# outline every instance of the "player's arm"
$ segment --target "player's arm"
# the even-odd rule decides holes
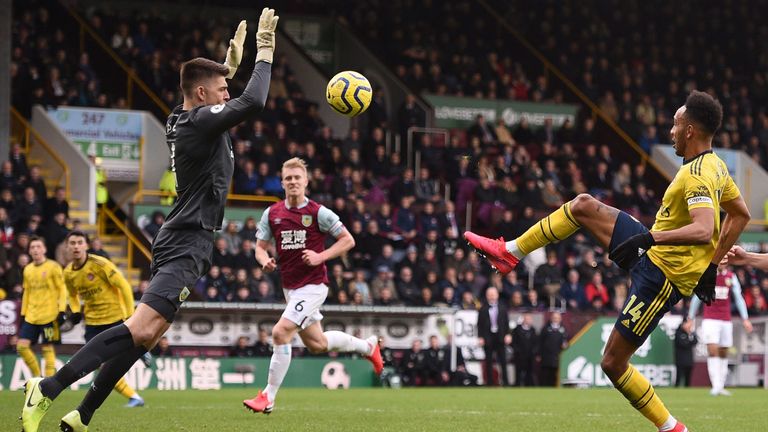
[[[732,275],[731,288],[731,293],[733,297],[736,307],[742,320],[742,324],[747,332],[750,333],[753,329],[752,324],[749,320],[748,311],[747,306],[742,294],[742,289],[738,278],[735,274]]]
[[[692,320],[695,319],[701,304],[701,300],[696,296],[693,296],[691,300],[690,306],[688,314],[688,318]]]
[[[29,300],[29,295],[28,291],[29,283],[28,281],[29,277],[28,272],[26,267],[23,272],[22,287],[23,287],[22,294],[21,316],[24,317],[27,315],[27,312]]]
[[[275,29],[279,18],[275,15],[272,9],[264,8],[260,18],[257,34],[257,54],[255,67],[243,93],[240,97],[232,99],[221,105],[205,106],[198,109],[190,116],[191,120],[204,134],[212,136],[218,135],[243,121],[250,116],[262,110],[265,104],[268,93],[271,77],[271,70],[275,41]]]
[[[733,246],[722,260],[722,264],[727,264],[741,266],[749,266],[763,270],[768,270],[768,254],[763,254],[748,252],[739,246]]]
[[[68,292],[68,301],[70,309],[73,314],[80,313],[81,311],[81,301],[78,294],[77,289],[72,281],[65,278],[65,282],[66,288]]]
[[[316,266],[342,255],[353,248],[355,245],[355,240],[344,226],[339,217],[331,210],[322,205],[318,212],[318,226],[321,232],[329,234],[336,238],[336,242],[329,248],[319,253],[308,249],[304,250],[302,256],[304,263],[311,266]]]
[[[304,250],[303,255],[303,260],[306,265],[315,266],[322,264],[322,263],[340,256],[344,254],[355,246],[355,240],[346,228],[345,229],[342,224],[341,229],[336,237],[336,242],[329,248],[319,253],[308,249]]]
[[[58,310],[60,314],[65,313],[67,308],[67,292],[66,285],[64,281],[62,268],[58,264],[54,266],[52,274],[52,281],[56,289],[58,296],[57,300],[58,302]]]
[[[721,206],[728,215],[723,222],[721,231],[716,249],[711,262],[717,264],[723,259],[727,252],[731,249],[751,218],[750,213],[743,198],[739,195],[734,199],[727,201],[721,202]]]
[[[269,222],[269,208],[267,208],[262,215],[262,216],[257,225],[255,252],[255,258],[264,271],[268,273],[274,271],[276,268],[276,262],[273,258],[269,256],[268,249],[273,238],[273,236]]]
[[[692,223],[673,230],[665,231],[653,231],[651,234],[656,245],[696,245],[707,244],[712,240],[712,236],[714,229],[714,221],[715,217],[714,208],[710,207],[702,207],[689,210]]]
[[[122,300],[123,312],[124,318],[127,318],[133,314],[134,310],[134,303],[133,291],[131,285],[113,263],[109,262],[109,264],[103,268],[105,274],[106,280],[109,284],[117,289]]]

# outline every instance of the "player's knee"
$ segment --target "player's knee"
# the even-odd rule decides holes
[[[272,335],[273,345],[281,345],[290,343],[291,336],[288,331],[280,326],[275,326],[272,330]]]
[[[595,198],[588,194],[583,193],[576,196],[570,203],[570,211],[573,216],[578,220],[585,217],[588,217],[588,212],[589,204],[596,200]]]
[[[620,363],[615,357],[607,354],[603,356],[600,365],[602,370],[611,381],[617,380],[621,375],[626,367],[627,366]]]

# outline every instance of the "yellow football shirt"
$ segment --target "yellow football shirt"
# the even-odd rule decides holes
[[[28,323],[38,325],[51,323],[56,319],[59,313],[66,311],[66,292],[61,267],[56,261],[48,260],[38,265],[33,262],[26,266],[23,271],[23,289],[21,313]]]
[[[655,245],[649,250],[648,255],[652,262],[660,268],[668,279],[675,284],[683,295],[690,296],[701,275],[708,266],[713,256],[720,235],[720,203],[738,198],[741,193],[729,174],[726,164],[711,150],[699,155],[691,160],[685,161],[663,195],[662,203],[651,231],[667,231],[680,228],[693,222],[688,211],[697,208],[713,208],[715,220],[711,242],[704,245],[681,246],[677,245]]]
[[[133,292],[130,285],[123,275],[112,262],[105,258],[94,254],[88,254],[86,261],[80,268],[74,268],[74,262],[67,265],[64,271],[64,279],[69,292],[70,306],[73,312],[80,312],[80,302],[84,302],[83,313],[86,325],[104,325],[127,319],[133,312],[134,308]]]

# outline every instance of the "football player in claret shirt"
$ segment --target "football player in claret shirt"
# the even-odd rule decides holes
[[[731,320],[731,293],[742,321],[742,325],[747,333],[751,332],[753,328],[748,316],[747,306],[743,297],[741,286],[737,277],[728,267],[722,267],[717,274],[714,299],[710,305],[705,305],[703,311],[703,319],[701,325],[701,339],[707,346],[708,356],[707,365],[711,386],[710,394],[714,396],[731,396],[730,392],[725,389],[728,371],[728,350],[733,344],[733,324]],[[694,319],[701,304],[699,298],[693,298],[689,309],[688,318]]]
[[[377,335],[364,340],[339,331],[323,331],[321,324],[322,316],[320,309],[328,294],[326,261],[338,257],[354,247],[354,239],[333,211],[305,197],[308,180],[306,163],[297,157],[284,162],[282,169],[282,183],[286,196],[285,200],[275,203],[264,212],[258,226],[257,234],[256,259],[267,273],[279,268],[287,305],[279,321],[272,329],[274,351],[271,358],[266,389],[255,397],[242,403],[254,412],[271,413],[277,392],[288,370],[291,359],[291,341],[297,332],[311,353],[322,353],[330,351],[355,352],[370,360],[377,375],[381,373],[383,366]],[[267,250],[274,239],[278,260],[269,256]],[[328,234],[337,240],[328,250],[324,248],[325,239]]]
[[[66,292],[62,275],[62,268],[56,261],[47,259],[45,242],[42,238],[34,236],[29,240],[28,251],[32,261],[23,269],[23,290],[21,311],[22,321],[17,348],[17,352],[29,368],[33,376],[40,376],[40,369],[35,355],[31,348],[42,337],[41,351],[45,364],[45,376],[52,376],[55,371],[55,356],[54,345],[60,343],[60,325],[65,321],[66,301]]]
[[[750,219],[749,211],[725,164],[712,150],[712,140],[722,121],[722,106],[708,93],[693,90],[674,116],[670,135],[676,155],[684,158],[683,163],[665,192],[653,227],[649,230],[629,214],[609,206],[586,194],[581,194],[540,221],[519,237],[508,242],[503,239],[489,239],[470,232],[465,233],[466,240],[484,255],[496,269],[505,274],[510,272],[524,256],[541,247],[567,238],[583,227],[592,233],[601,245],[609,251],[609,257],[620,267],[630,272],[632,281],[631,290],[605,347],[601,367],[618,391],[628,399],[631,405],[656,426],[660,431],[687,432],[686,426],[671,415],[647,378],[628,361],[654,330],[662,316],[682,298],[695,294],[707,304],[714,300],[718,264],[730,249]],[[721,207],[728,215],[721,226],[720,211]]]
[[[103,331],[121,324],[134,312],[134,300],[131,286],[123,275],[111,261],[101,256],[88,253],[89,242],[86,233],[79,231],[71,231],[65,239],[67,249],[72,261],[64,268],[64,279],[69,295],[69,303],[72,314],[70,319],[75,325],[85,318],[85,340],[88,342]],[[80,406],[66,415],[60,422],[77,431],[80,424],[87,425],[96,409],[101,405],[109,394],[89,389]],[[142,407],[145,401],[127,383],[123,377],[114,385],[114,390],[129,399],[127,407]]]

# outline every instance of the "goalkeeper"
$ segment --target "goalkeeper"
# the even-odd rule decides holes
[[[36,378],[27,382],[22,417],[23,431],[36,432],[51,403],[66,387],[103,364],[92,385],[94,399],[90,407],[94,410],[100,406],[116,383],[144,353],[151,349],[168,329],[181,305],[186,300],[198,278],[206,274],[211,266],[214,232],[221,229],[227,196],[234,169],[234,156],[228,130],[261,111],[267,98],[275,45],[275,31],[278,20],[272,9],[265,8],[260,16],[256,40],[256,62],[249,81],[240,97],[230,100],[225,79],[234,75],[242,58],[246,29],[245,22],[241,22],[233,39],[224,65],[202,58],[196,58],[182,64],[180,75],[183,104],[175,108],[166,122],[166,138],[173,169],[176,173],[178,198],[167,219],[152,242],[152,273],[149,287],[142,297],[136,311],[123,323],[103,331],[88,342],[52,377],[45,379]],[[87,422],[73,422],[68,430],[87,431]],[[159,426],[159,430],[167,430],[171,425]]]

